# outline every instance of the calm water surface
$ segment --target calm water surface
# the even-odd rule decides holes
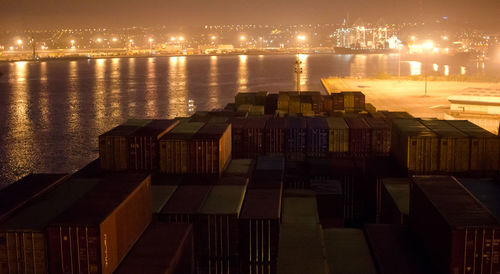
[[[143,118],[170,118],[190,115],[188,101],[193,100],[197,110],[221,108],[233,100],[235,93],[242,91],[267,91],[291,90],[295,89],[294,55],[256,56],[243,56],[208,56],[102,59],[67,61],[0,63],[0,104],[0,183],[10,183],[29,172],[71,172],[81,167],[98,156],[97,136],[117,125],[130,117]],[[382,72],[398,74],[398,55],[300,55],[303,61],[302,90],[321,90],[320,78],[331,76],[371,76]],[[429,64],[429,70],[435,70],[443,74],[473,73],[489,69],[476,64],[458,64]],[[403,62],[401,67],[403,75],[418,74],[422,72],[422,64],[415,62]]]

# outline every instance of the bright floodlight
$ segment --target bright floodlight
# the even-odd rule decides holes
[[[444,41],[445,40],[448,40],[448,37],[447,36],[443,36]]]
[[[211,36],[212,41],[213,40],[216,40],[216,36]]]
[[[71,40],[70,42],[71,44],[75,44],[75,40]]]
[[[415,36],[411,36],[411,40],[415,40],[417,38]]]
[[[424,49],[430,49],[434,48],[434,43],[431,41],[427,41],[423,43],[422,46]]]
[[[305,41],[306,40],[306,36],[304,35],[300,35],[296,38],[301,41]]]
[[[23,41],[19,39],[18,41],[17,39],[17,44],[19,45],[23,44]]]
[[[240,35],[240,40],[242,41],[246,40],[246,37],[242,35],[241,37]]]
[[[117,38],[112,38],[112,41],[115,42],[117,41]]]
[[[15,49],[13,48],[15,47],[11,46],[9,47],[10,51],[13,51]]]
[[[174,41],[176,40],[175,37],[170,37],[172,38],[169,40]]]
[[[151,43],[154,41],[152,40],[154,39],[150,38],[147,40]]]
[[[181,35],[178,39],[180,40],[178,41],[183,41],[184,39],[183,35],[182,37]]]
[[[101,38],[97,38],[97,42],[100,43],[102,42],[102,39]]]

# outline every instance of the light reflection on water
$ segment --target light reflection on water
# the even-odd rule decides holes
[[[267,90],[271,92],[295,89],[296,82],[294,70],[296,55],[256,56],[208,56],[104,59],[67,61],[0,63],[0,112],[0,183],[10,182],[28,172],[68,172],[79,168],[97,156],[97,136],[130,117],[155,118],[169,118],[189,115],[189,100],[193,100],[198,110],[222,108],[233,99],[237,91],[256,91]],[[301,55],[303,72],[301,76],[301,90],[322,90],[320,78],[331,76],[346,76],[350,75],[369,76],[385,72],[398,75],[398,55],[326,55]],[[439,64],[439,73],[446,74],[474,73],[489,70],[500,71],[491,64],[459,64]],[[422,73],[422,63],[401,62],[401,75],[417,75]],[[432,70],[432,62],[427,69]]]

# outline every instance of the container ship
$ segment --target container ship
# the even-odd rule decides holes
[[[384,48],[380,49],[368,48],[356,48],[338,47],[334,47],[334,50],[336,54],[385,54],[396,53],[399,51],[396,49]]]

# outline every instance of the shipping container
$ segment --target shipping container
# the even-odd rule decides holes
[[[236,94],[235,98],[235,102],[236,108],[238,108],[242,105],[249,104],[247,105],[252,105],[256,103],[256,93],[254,92],[240,92]]]
[[[364,119],[360,118],[350,117],[352,118],[344,118],[349,128],[349,151],[350,155],[355,156],[365,156],[370,154],[371,148],[371,139],[372,141],[371,128]]]
[[[129,140],[129,168],[135,170],[155,170],[159,168],[159,140],[163,136],[177,125],[180,122],[176,120],[153,120],[152,122],[131,134]]]
[[[280,227],[279,252],[277,266],[277,273],[282,274],[302,274],[306,273],[325,274],[329,273],[327,264],[324,252],[321,226],[317,224],[303,224],[296,223],[292,224],[282,224]]]
[[[160,139],[160,172],[168,174],[185,174],[189,173],[191,150],[191,144],[193,136],[206,124],[199,122],[180,122],[178,125]]]
[[[391,127],[384,119],[378,118],[363,118],[369,126],[371,130],[371,149],[370,154],[376,156],[389,156],[391,147]]]
[[[349,128],[347,124],[343,118],[337,117],[327,117],[326,120],[328,125],[329,131],[329,152],[333,153],[336,155],[343,155],[349,152]]]
[[[342,93],[331,93],[330,95],[332,99],[332,103],[333,111],[343,111],[344,109],[344,94]]]
[[[171,223],[195,223],[195,219],[204,203],[208,194],[211,189],[212,185],[179,185],[176,190],[158,215],[160,220]]]
[[[304,160],[305,156],[307,144],[307,124],[305,118],[295,117],[287,117],[285,120],[285,126],[286,130],[285,134],[286,140],[286,148],[287,158],[291,160]]]
[[[82,197],[95,186],[99,183],[99,179],[80,179],[74,177],[61,183],[29,204],[18,211],[4,222],[0,227],[0,273],[15,274],[20,274],[37,273],[43,274],[50,273],[48,267],[48,261],[47,240],[45,229],[49,222]]]
[[[255,163],[255,160],[251,159],[232,159],[224,173],[224,176],[239,176],[247,178],[251,178]]]
[[[266,154],[275,155],[283,155],[286,149],[285,136],[286,129],[285,126],[285,119],[278,117],[267,119],[265,129],[265,150]]]
[[[25,176],[21,179],[7,186],[0,191],[0,223],[6,219],[31,201],[51,190],[60,183],[67,179],[67,174],[56,174],[32,173]]]
[[[142,127],[138,126],[130,126],[120,125],[105,133],[99,136],[99,153],[101,165],[101,168],[105,170],[121,171],[129,169],[129,161],[130,157],[129,148],[129,140],[130,136]]]
[[[348,158],[343,158],[341,159],[332,159],[330,163],[330,171],[333,176],[329,179],[339,180],[341,183],[344,200],[344,221],[346,225],[358,225],[363,214],[361,205],[363,190],[360,171],[357,168],[353,160]]]
[[[266,99],[269,94],[269,92],[265,91],[260,91],[256,93],[256,100],[255,105],[257,105],[264,106],[266,102]]]
[[[277,189],[249,189],[246,195],[245,202],[241,211],[239,222],[239,245],[240,267],[240,273],[251,273],[260,271],[251,271],[259,265],[266,265],[270,268],[276,268],[279,240],[279,234],[281,214],[281,208],[282,188]]]
[[[130,252],[114,273],[119,274],[136,274],[140,273],[151,274],[190,274],[194,273],[193,247],[193,232],[192,225],[188,224],[169,224],[158,222],[153,222],[146,230]]]
[[[242,113],[248,113],[250,112],[253,105],[247,104],[242,104],[244,105],[240,105],[237,109],[237,112]]]
[[[149,124],[149,123],[153,121],[150,119],[128,119],[127,121],[120,125],[125,126],[130,126],[143,127]]]
[[[236,112],[237,108],[235,103],[228,103],[224,108],[225,111]]]
[[[294,189],[309,189],[309,180],[307,172],[307,164],[302,161],[290,161],[286,160],[285,163],[285,167],[284,184],[285,188]]]
[[[326,252],[326,256],[330,273],[335,274],[343,274],[347,273],[354,274],[376,274],[377,272],[372,257],[362,230],[349,228],[331,228],[329,229],[323,229],[323,236]]]
[[[496,181],[490,178],[461,178],[457,180],[471,193],[484,205],[488,208],[491,213],[500,221],[500,184]]]
[[[365,105],[365,109],[369,114],[373,116],[376,112],[377,113],[376,107],[370,103],[366,103]]]
[[[438,273],[433,269],[422,251],[416,244],[408,230],[408,226],[391,224],[367,224],[364,228],[367,242],[372,252],[373,258],[379,274],[421,274]]]
[[[300,93],[302,95],[310,96],[311,100],[311,104],[312,112],[315,113],[319,113],[323,111],[323,100],[322,102],[323,96],[322,98],[321,92],[317,91],[305,91]]]
[[[410,119],[415,118],[407,112],[403,112],[387,111],[379,111],[376,113],[378,113],[382,114],[384,119],[389,122],[392,122],[392,120],[397,119]]]
[[[451,125],[467,135],[470,139],[470,170],[474,172],[489,171],[495,171],[499,169],[500,165],[499,159],[500,151],[500,138],[497,136],[470,122],[465,120],[448,120],[447,122]]]
[[[244,129],[247,119],[245,118],[238,118],[240,117],[231,119],[232,137],[231,136],[232,142],[232,158],[246,158],[248,154],[248,152],[246,144],[244,141]]]
[[[152,185],[151,188],[152,211],[153,215],[161,212],[161,210],[165,205],[171,197],[177,188],[177,185]]]
[[[391,153],[401,166],[407,169],[410,173],[424,174],[433,173],[439,171],[439,143],[438,136],[419,121],[415,119],[392,119],[391,142]]]
[[[470,158],[470,140],[468,136],[449,124],[443,120],[432,120],[421,120],[421,123],[438,135],[439,139],[439,170],[442,172],[466,172],[469,170]]]
[[[308,190],[294,190],[286,189],[284,195],[283,199],[282,214],[282,224],[314,224],[318,224],[319,220],[315,192]]]
[[[307,157],[326,157],[329,151],[329,128],[325,118],[318,117],[316,118],[309,118],[305,121],[307,121]]]
[[[208,123],[194,134],[192,138],[190,150],[191,155],[189,157],[190,161],[189,168],[191,174],[221,175],[229,162],[231,157],[231,150],[232,146],[231,135],[231,124],[223,123]]]
[[[410,184],[409,178],[385,178],[378,182],[376,195],[377,197],[377,218],[380,223],[391,224],[407,224],[408,220],[409,212]]]
[[[199,224],[195,226],[195,238],[199,239],[195,245],[196,262],[198,273],[237,273],[239,269],[239,259],[238,255],[239,249],[239,243],[238,220],[246,192],[246,185],[214,185],[200,210]]]
[[[301,102],[300,95],[296,94],[298,95],[289,95],[288,106],[288,113],[291,114],[296,114],[301,113]]]
[[[341,181],[337,180],[311,180],[310,183],[311,190],[315,192],[318,212],[318,216],[321,224],[323,228],[338,227],[344,227],[344,198],[342,190],[342,185]]]
[[[326,113],[327,115],[331,113],[333,110],[333,100],[331,96],[332,95],[321,95],[322,107],[322,112]]]
[[[300,99],[300,113],[308,113],[313,112],[312,105],[312,96],[310,95],[306,95],[302,93],[301,92]]]
[[[274,114],[278,108],[278,94],[270,94],[266,97],[265,106],[264,104],[265,110],[265,114],[270,115],[274,115]]]
[[[252,176],[252,181],[249,187],[262,188],[281,188],[283,183],[284,178],[285,166],[285,159],[281,156],[261,156],[257,158],[256,165],[254,172]]]
[[[47,228],[49,257],[49,268],[51,274],[64,273],[113,273],[152,220],[151,207],[151,195],[150,174],[126,174],[104,177],[98,185],[90,191],[80,200],[52,221]]]
[[[247,154],[243,156],[246,158],[255,158],[260,155],[263,155],[265,151],[265,147],[264,143],[265,137],[265,130],[267,117],[251,117],[253,118],[248,118],[244,126],[243,131],[243,142]]]
[[[361,92],[349,92],[343,91],[344,110],[347,112],[360,112],[364,110],[365,104],[365,97],[363,93]]]
[[[447,176],[413,176],[410,188],[410,213],[409,224],[412,231],[431,258],[433,264],[443,273],[500,273],[500,238],[495,237],[499,232],[500,224],[496,218],[453,177]]]
[[[265,114],[265,109],[263,105],[252,105],[249,110],[248,113],[249,116],[261,116]]]
[[[290,98],[287,92],[280,92],[278,96],[278,98],[277,109],[286,113],[288,113],[289,105],[289,100]]]

